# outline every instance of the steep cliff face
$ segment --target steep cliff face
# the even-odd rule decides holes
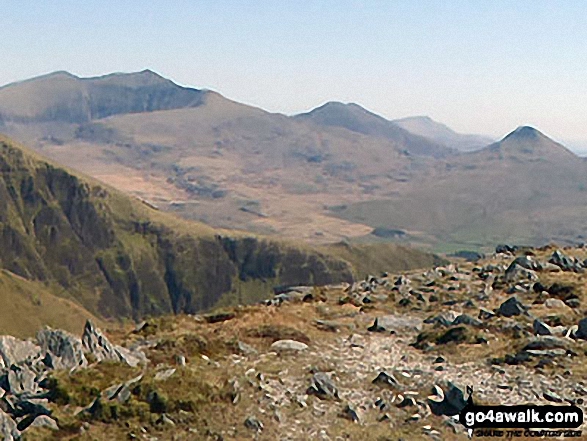
[[[63,169],[38,159],[6,139],[0,141],[0,267],[26,279],[60,287],[62,294],[71,297],[93,313],[106,317],[130,317],[134,318],[171,312],[193,312],[233,301],[259,300],[269,294],[274,285],[334,283],[353,280],[352,266],[344,260],[312,249],[301,248],[289,244],[251,236],[233,236],[229,233],[219,233],[203,225],[177,220],[103,186],[81,178]]]

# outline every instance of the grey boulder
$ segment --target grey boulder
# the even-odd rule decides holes
[[[517,297],[513,296],[501,304],[498,311],[499,314],[506,317],[510,317],[522,314],[527,311],[527,307],[520,302]]]
[[[98,361],[108,360],[121,362],[133,367],[137,366],[145,360],[144,354],[139,351],[134,351],[118,346],[112,344],[104,334],[89,320],[86,323],[82,337],[82,343],[84,351],[93,354]]]
[[[0,438],[5,441],[14,441],[20,439],[20,432],[17,428],[16,422],[6,413],[0,409]]]
[[[38,332],[37,337],[38,342],[41,347],[43,352],[49,353],[48,361],[50,359],[51,368],[60,369],[69,369],[88,366],[88,362],[85,356],[81,340],[68,332],[61,330],[55,330],[50,328],[46,328]]]
[[[8,368],[14,364],[20,364],[26,360],[38,356],[41,351],[41,348],[32,342],[20,340],[12,336],[0,336],[0,368]]]

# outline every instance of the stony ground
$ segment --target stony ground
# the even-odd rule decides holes
[[[5,365],[4,372],[30,369],[36,373],[34,398],[7,375],[0,383],[5,391],[1,406],[5,431],[12,420],[25,439],[67,439],[222,440],[245,439],[274,440],[436,440],[469,439],[465,429],[453,418],[451,410],[464,406],[467,385],[473,388],[474,402],[489,404],[574,404],[584,409],[587,390],[587,314],[584,306],[587,292],[586,264],[587,248],[501,249],[475,262],[460,261],[427,271],[373,276],[351,286],[298,287],[278,295],[267,304],[235,308],[197,316],[164,317],[143,322],[136,328],[107,332],[114,345],[96,329],[86,329],[78,347],[73,335],[70,346],[82,349],[86,361],[74,367],[61,345],[13,342],[11,348],[29,347],[28,357],[13,357],[13,367]],[[55,370],[46,364],[47,353],[60,363]],[[25,407],[28,399],[42,408]]]

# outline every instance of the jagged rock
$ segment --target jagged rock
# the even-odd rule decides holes
[[[403,316],[389,315],[376,317],[374,323],[367,331],[374,332],[396,332],[402,330],[408,330],[421,331],[422,324],[420,320],[416,318]]]
[[[10,416],[0,409],[0,437],[5,441],[15,441],[20,439],[20,432],[17,428],[17,424]]]
[[[410,407],[414,407],[416,406],[416,402],[412,396],[404,396],[398,395],[398,397],[403,397],[399,399],[401,400],[396,406],[396,407],[401,408]]]
[[[123,404],[129,401],[131,397],[131,388],[136,384],[142,380],[143,376],[142,374],[134,378],[123,383],[112,386],[103,391],[100,395],[102,399],[110,401],[115,400],[122,404]]]
[[[386,422],[391,420],[391,418],[389,414],[387,413],[385,413],[378,418],[378,422]]]
[[[88,366],[88,362],[84,354],[83,347],[81,340],[68,332],[61,330],[54,330],[50,328],[46,328],[37,334],[37,339],[43,351],[51,353],[49,358],[52,368],[59,369],[69,369]]]
[[[306,393],[309,395],[315,395],[322,399],[339,399],[339,394],[338,390],[329,376],[325,373],[321,372],[318,372],[313,375],[311,385],[308,389]]]
[[[160,417],[156,420],[155,424],[162,425],[164,425],[172,427],[176,426],[176,424],[168,415],[164,413],[160,415]]]
[[[540,335],[551,335],[553,334],[553,330],[550,326],[543,322],[539,319],[535,319],[533,323],[533,330],[535,334]]]
[[[26,393],[33,394],[40,390],[36,381],[36,374],[27,365],[18,366],[13,364],[8,372],[8,380],[9,390],[12,394],[19,395]]]
[[[399,386],[399,382],[397,380],[394,376],[387,373],[388,372],[381,371],[378,375],[372,382],[374,384],[379,384],[389,386],[395,388]]]
[[[454,321],[458,316],[458,313],[454,311],[447,311],[432,317],[430,317],[424,320],[424,323],[429,324],[439,324],[443,326],[448,327],[452,325]]]
[[[587,340],[587,318],[584,318],[579,321],[577,331],[576,329],[575,336],[578,338]]]
[[[484,308],[480,308],[479,315],[478,313],[478,318],[481,320],[488,320],[496,316],[496,314],[492,311],[488,310]]]
[[[577,298],[568,298],[564,300],[565,305],[569,307],[574,309],[579,308],[581,304],[579,299]]]
[[[379,398],[375,401],[374,405],[381,411],[385,411],[388,407],[387,403],[384,400],[380,398]]]
[[[5,336],[0,336],[0,368],[8,368],[14,364],[19,364],[25,361],[25,360],[33,358],[39,355],[41,351],[40,347],[29,341],[20,340],[12,336],[3,335]]]
[[[462,390],[450,382],[449,384],[448,390],[442,392],[441,401],[432,400],[429,396],[428,403],[433,414],[441,416],[443,415],[450,416],[458,415],[460,412],[467,404]]]
[[[498,246],[497,244],[495,251],[496,253],[513,254],[518,250],[518,246],[512,246],[505,244],[499,244]]]
[[[82,337],[82,342],[84,350],[94,355],[98,361],[109,360],[117,361],[128,364],[130,366],[134,367],[145,361],[145,357],[143,353],[139,351],[131,351],[122,347],[113,345],[89,319],[86,323]]]
[[[169,378],[175,374],[176,370],[175,368],[171,368],[163,371],[160,371],[155,374],[154,379],[156,381],[161,381],[169,379]]]
[[[251,416],[246,419],[244,423],[245,427],[256,432],[260,432],[263,430],[264,426],[262,422],[255,417]]]
[[[131,391],[129,387],[125,384],[120,384],[107,389],[104,392],[104,394],[108,400],[115,400],[123,404],[129,401],[131,397]]]
[[[562,403],[565,401],[559,395],[554,392],[550,391],[545,391],[544,393],[543,391],[543,396],[546,400],[557,403]]]
[[[299,352],[308,349],[308,345],[304,343],[298,341],[285,339],[286,340],[279,340],[275,342],[271,345],[271,349],[275,350],[279,352]]]
[[[30,425],[29,427],[45,428],[50,430],[57,431],[59,430],[59,427],[56,421],[50,417],[46,415],[38,415]]]
[[[584,269],[583,263],[574,258],[569,257],[562,253],[561,251],[557,250],[552,255],[549,262],[561,268],[561,270],[566,271],[578,272]]]
[[[481,321],[476,319],[472,317],[467,314],[462,314],[457,317],[454,320],[451,325],[452,326],[460,325],[463,324],[478,327],[484,325]]]
[[[525,268],[517,264],[512,264],[506,271],[504,275],[504,280],[509,283],[512,282],[518,282],[524,280],[537,281],[538,277],[535,271]]]
[[[342,417],[347,419],[353,422],[360,423],[361,421],[360,415],[358,409],[354,406],[350,404],[346,404],[342,412]]]
[[[538,269],[539,268],[539,264],[529,256],[520,256],[516,258],[515,258],[510,265],[506,271],[506,274],[515,266],[517,265],[528,270],[532,270],[533,271]]]
[[[35,417],[41,415],[46,415],[50,416],[52,413],[51,409],[48,406],[49,401],[45,398],[29,399],[18,398],[14,403],[12,412],[15,417],[19,418],[28,415],[34,416]]]
[[[527,309],[518,299],[517,297],[513,296],[501,304],[499,308],[498,313],[503,316],[508,317],[519,315],[525,313]]]

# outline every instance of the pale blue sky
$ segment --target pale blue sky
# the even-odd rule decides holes
[[[565,140],[587,140],[587,4],[582,1],[365,1],[330,0],[326,1],[158,1],[2,0],[0,4],[0,85],[56,70],[66,70],[85,77],[116,71],[134,71],[149,68],[184,85],[217,90],[229,98],[277,112],[292,113],[302,112],[330,100],[356,102],[388,118],[427,114],[457,130],[500,136],[523,124],[533,125],[555,138]]]

